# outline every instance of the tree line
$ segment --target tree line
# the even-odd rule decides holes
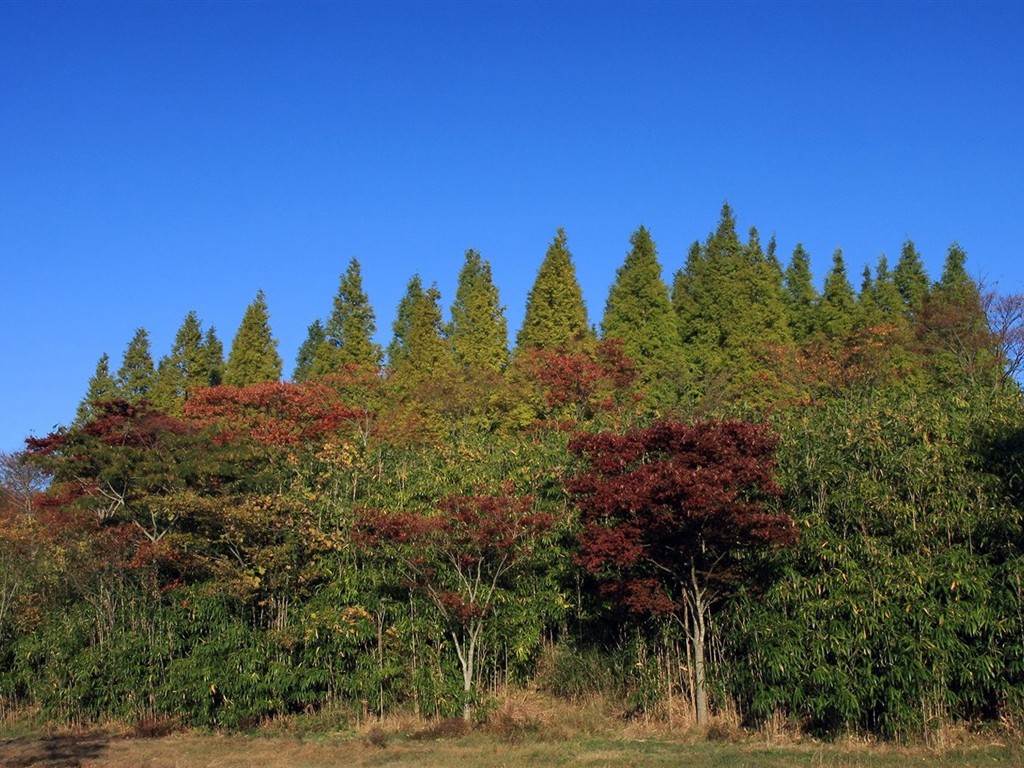
[[[286,383],[262,292],[247,309],[226,357],[216,332],[188,313],[169,353],[154,364],[145,329],[137,330],[116,373],[103,356],[73,423],[4,458],[0,562],[0,699],[5,707],[32,705],[56,721],[170,716],[190,724],[238,725],[292,712],[336,708],[364,715],[409,708],[427,716],[485,717],[489,697],[503,686],[533,684],[570,699],[603,693],[629,712],[661,717],[681,707],[702,724],[717,710],[735,708],[751,725],[782,716],[813,732],[919,736],[950,721],[1019,719],[1024,691],[1024,616],[1021,457],[1024,415],[1016,377],[1024,349],[1024,299],[990,292],[970,277],[962,248],[950,246],[940,278],[932,283],[909,240],[892,269],[883,255],[854,291],[840,250],[818,291],[801,245],[785,265],[753,228],[743,242],[727,204],[716,227],[666,283],[651,233],[639,227],[609,293],[599,332],[591,327],[564,231],[558,230],[538,271],[513,348],[488,261],[468,250],[446,322],[438,290],[414,275],[397,309],[391,343],[382,349],[356,259],[343,274],[329,316],[313,321]]]

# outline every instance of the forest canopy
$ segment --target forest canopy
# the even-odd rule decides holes
[[[784,262],[754,229],[742,240],[727,204],[716,226],[666,281],[652,233],[640,226],[610,289],[599,331],[590,326],[565,231],[555,232],[527,301],[525,320],[511,349],[498,287],[484,255],[468,249],[447,317],[438,288],[412,275],[385,348],[376,342],[376,316],[354,258],[341,274],[329,315],[314,319],[286,382],[265,294],[258,291],[229,347],[189,311],[167,353],[155,359],[144,327],[135,330],[119,364],[103,354],[73,422],[0,460],[0,699],[4,707],[33,706],[55,723],[166,717],[191,725],[238,726],[285,714],[329,708],[480,718],[499,686],[534,685],[569,699],[599,693],[655,717],[682,700],[699,723],[716,710],[733,709],[753,726],[779,716],[815,733],[862,732],[897,738],[919,736],[945,723],[1024,717],[1024,411],[1018,377],[1024,354],[1024,298],[995,292],[970,277],[963,248],[951,244],[940,276],[931,280],[913,243],[865,268],[858,289],[840,249],[818,288],[802,245]]]

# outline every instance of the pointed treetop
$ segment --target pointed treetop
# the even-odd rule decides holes
[[[316,319],[307,329],[307,337],[298,350],[295,367],[292,377],[293,383],[301,383],[307,381],[311,376],[316,353],[326,339],[325,330],[320,320]]]
[[[387,349],[388,366],[393,369],[401,365],[408,355],[408,345],[411,332],[412,318],[415,305],[424,294],[422,282],[419,274],[414,274],[408,282],[406,292],[398,304],[395,319],[392,326],[393,330],[393,337]]]
[[[658,259],[655,245],[648,230],[641,225],[630,238],[631,246],[610,290],[602,323],[602,334],[605,339],[617,338],[623,342],[625,352],[640,368],[642,384],[652,404],[664,406],[670,405],[682,366],[682,351],[676,318]]]
[[[215,327],[211,325],[207,331],[203,342],[206,354],[206,361],[208,381],[209,386],[216,386],[223,381],[225,366],[223,345],[216,333]]]
[[[852,286],[848,278],[842,250],[837,248],[833,255],[833,265],[826,277],[818,315],[818,327],[831,339],[842,339],[849,335],[854,325],[856,300]]]
[[[451,308],[451,320],[447,332],[455,360],[461,367],[495,371],[500,371],[508,361],[508,337],[507,326],[497,287],[493,283],[490,264],[475,250],[466,250],[464,265],[459,275],[455,298]]]
[[[595,341],[593,332],[588,322],[582,291],[577,280],[564,229],[559,228],[553,241],[549,247],[527,299],[524,321],[517,337],[517,348],[521,350],[533,348],[553,350],[561,348],[576,349],[591,347]]]
[[[116,383],[122,397],[130,402],[135,403],[147,398],[155,375],[154,363],[151,355],[148,334],[145,328],[139,327],[124,352],[121,368],[118,370]]]
[[[254,300],[247,308],[238,331],[233,340],[229,357],[224,372],[224,383],[231,386],[243,387],[258,383],[279,381],[282,373],[282,362],[277,350],[277,340],[273,338],[269,322],[269,312],[263,291],[259,289]]]
[[[211,363],[209,351],[204,341],[202,327],[195,311],[189,311],[176,335],[170,354],[161,358],[150,394],[151,399],[156,406],[174,414],[180,414],[182,405],[196,388],[210,386],[211,372]]]
[[[901,255],[893,272],[895,281],[907,310],[911,313],[920,312],[928,293],[929,281],[920,256],[913,242],[908,239],[902,246]]]
[[[374,312],[362,287],[360,264],[357,259],[352,258],[346,271],[341,277],[338,292],[334,299],[332,314],[325,327],[326,343],[321,349],[314,364],[314,374],[319,375],[338,370],[346,364],[353,364],[367,368],[375,368],[381,365],[383,354],[381,348],[372,340],[376,329]]]
[[[93,406],[97,402],[118,396],[117,386],[109,371],[109,357],[105,352],[97,362],[95,371],[89,382],[87,391],[77,410],[75,423],[81,425],[89,419],[93,412]]]

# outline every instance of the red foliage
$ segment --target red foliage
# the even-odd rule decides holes
[[[295,446],[337,431],[359,414],[343,404],[334,390],[319,383],[294,384],[277,382],[256,384],[244,387],[218,386],[199,390],[185,403],[185,417],[199,425],[212,427],[216,432],[215,442],[228,443],[240,437],[252,439],[261,444],[273,446]]]
[[[706,422],[688,425],[672,420],[623,435],[611,434],[581,435],[571,440],[570,449],[588,462],[589,467],[568,484],[580,511],[583,529],[579,537],[578,563],[604,582],[604,590],[636,612],[667,613],[682,608],[681,594],[693,577],[700,577],[703,587],[727,585],[738,578],[741,551],[793,544],[797,531],[789,515],[767,513],[763,503],[781,494],[773,478],[776,438],[766,428],[740,421]]]
[[[633,401],[635,397],[631,389],[636,377],[634,362],[624,352],[622,342],[616,338],[599,342],[593,353],[537,349],[527,350],[519,364],[527,379],[537,385],[542,399],[551,416],[557,419],[557,414],[566,414],[577,420],[589,418],[598,413],[614,410],[618,405]]]

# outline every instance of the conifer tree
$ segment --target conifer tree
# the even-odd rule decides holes
[[[901,256],[894,270],[894,278],[907,311],[912,315],[920,312],[927,297],[929,281],[920,256],[913,242],[909,239],[902,245]]]
[[[336,371],[349,363],[366,368],[378,368],[382,362],[382,349],[372,340],[376,329],[374,312],[362,287],[361,271],[358,259],[352,258],[346,271],[341,277],[338,292],[334,299],[332,313],[325,327],[325,342],[318,351],[313,366],[313,375],[317,376]]]
[[[887,257],[883,253],[877,262],[873,287],[874,300],[882,314],[888,322],[896,324],[902,323],[906,316],[906,309],[901,295],[893,274],[889,269]]]
[[[117,374],[116,382],[117,388],[124,399],[133,403],[137,403],[147,398],[155,375],[154,363],[151,355],[148,334],[145,328],[139,327],[128,345],[123,356],[122,364]]]
[[[78,407],[75,420],[75,424],[83,424],[92,415],[94,403],[118,396],[117,386],[109,371],[109,357],[105,352],[97,362],[95,371],[88,384],[88,388],[85,396]]]
[[[854,326],[859,329],[865,329],[872,328],[885,320],[884,316],[875,299],[876,290],[870,267],[865,265],[862,275],[861,287],[855,302],[856,309]]]
[[[853,329],[855,321],[856,301],[853,289],[848,278],[842,249],[836,249],[833,255],[833,265],[826,277],[822,298],[818,310],[817,328],[831,339],[845,339]]]
[[[681,343],[668,289],[662,278],[662,269],[657,257],[655,245],[648,230],[642,226],[630,238],[631,248],[617,274],[609,294],[602,323],[602,338],[616,338],[622,341],[627,355],[635,361],[641,373],[642,384],[652,406],[672,406],[679,395],[676,389],[683,366]]]
[[[211,326],[206,332],[203,344],[206,360],[207,382],[209,386],[219,385],[223,379],[225,366],[223,345],[217,336],[215,328]]]
[[[452,372],[453,362],[449,346],[443,335],[442,315],[440,305],[440,294],[436,286],[432,285],[420,293],[411,304],[408,315],[408,334],[404,340],[403,349],[392,370],[392,375],[399,388],[407,391],[426,381],[444,379]]]
[[[790,326],[795,340],[799,342],[805,341],[812,335],[815,325],[816,307],[820,299],[819,295],[813,284],[813,279],[810,267],[810,256],[799,242],[793,252],[791,260],[784,273],[785,296],[789,315]]]
[[[277,341],[273,338],[269,322],[269,313],[264,294],[261,289],[245,312],[239,329],[232,343],[231,350],[224,373],[224,383],[233,386],[242,387],[258,383],[279,381],[282,373],[282,362],[277,350]]]
[[[517,335],[517,350],[536,349],[567,349],[575,351],[592,347],[596,340],[587,319],[587,314],[581,289],[577,280],[564,229],[559,228],[553,241],[549,247],[527,299],[524,321]]]
[[[414,274],[408,282],[406,292],[400,301],[396,310],[396,316],[392,326],[393,330],[393,337],[387,349],[388,366],[392,369],[399,367],[408,355],[408,347],[414,307],[424,294],[421,278],[418,274]]]
[[[326,339],[325,329],[318,318],[308,327],[306,339],[300,347],[297,354],[295,367],[292,377],[292,382],[299,383],[307,381],[311,377],[313,364],[317,351]]]
[[[454,302],[451,307],[451,320],[447,332],[455,362],[463,368],[499,372],[508,361],[508,330],[497,287],[493,283],[490,264],[476,251],[471,249],[466,251],[464,265],[459,275]]]
[[[200,322],[195,312],[189,311],[177,333],[170,354],[160,359],[151,393],[151,397],[155,405],[173,414],[179,414],[183,403],[188,399],[192,391],[199,387],[209,386],[210,382],[211,362],[208,347],[205,343]]]

